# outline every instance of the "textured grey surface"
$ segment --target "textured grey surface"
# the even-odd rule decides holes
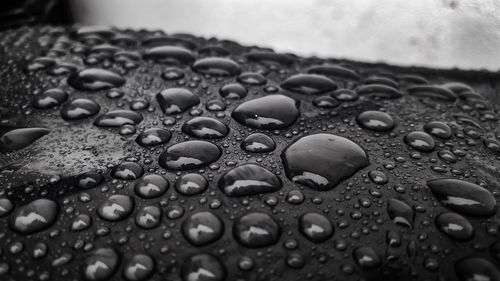
[[[246,44],[255,44],[271,47],[279,51],[292,52],[300,55],[345,58],[374,62],[380,61],[401,65],[416,65],[443,68],[459,67],[465,69],[479,69],[484,68],[495,71],[500,70],[500,16],[500,2],[495,0],[475,1],[430,0],[412,1],[388,0],[373,1],[365,0],[344,1],[338,0],[254,0],[250,1],[216,0],[195,0],[173,1],[151,0],[136,1],[130,0],[71,0],[77,21],[87,24],[142,28],[158,28],[170,33],[181,32],[231,39]]]

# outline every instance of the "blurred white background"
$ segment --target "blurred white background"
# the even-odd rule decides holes
[[[202,36],[213,36],[223,39],[231,39],[243,44],[250,44],[273,48],[278,51],[291,52],[306,56],[335,57],[374,62],[386,62],[401,65],[412,65],[451,68],[500,70],[500,0],[415,0],[256,0],[185,0],[179,1],[157,0],[71,0],[77,21],[91,25],[111,25],[119,27],[148,28],[161,29],[168,33],[182,32]]]

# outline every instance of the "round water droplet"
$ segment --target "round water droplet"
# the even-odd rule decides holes
[[[220,88],[219,93],[221,97],[232,100],[242,99],[242,98],[246,97],[247,93],[248,92],[246,88],[240,84],[236,83],[231,83],[225,85]]]
[[[273,151],[276,147],[274,140],[270,137],[264,134],[260,133],[253,133],[245,138],[241,143],[241,148],[246,151],[248,152],[255,153],[262,153],[269,152]]]
[[[388,199],[387,210],[390,219],[396,224],[404,226],[409,228],[413,228],[413,223],[415,215],[413,209],[408,205],[404,202],[397,199],[392,198]]]
[[[66,92],[62,90],[57,88],[53,88],[35,96],[32,103],[34,108],[41,109],[47,109],[60,105],[67,100],[68,96]]]
[[[223,123],[218,120],[212,118],[206,117],[196,117],[183,124],[182,131],[190,136],[205,139],[213,139],[224,138],[229,132],[229,128]]]
[[[468,257],[461,259],[455,263],[455,271],[458,278],[462,281],[495,281],[500,280],[500,271],[497,266],[493,264],[489,261],[483,258],[479,257]]]
[[[80,231],[82,231],[89,228],[91,226],[92,222],[92,218],[89,216],[85,214],[79,214],[72,223],[71,226],[71,230],[75,232]]]
[[[368,174],[370,179],[376,184],[381,185],[385,184],[388,182],[388,178],[387,177],[384,173],[380,171],[374,170],[375,171],[370,171]]]
[[[220,218],[211,212],[207,211],[198,212],[191,215],[185,219],[182,225],[182,232],[185,238],[192,244],[196,246],[203,246],[211,243],[219,239],[222,235],[224,231],[224,225]]]
[[[161,128],[150,128],[141,133],[137,136],[136,141],[139,145],[148,147],[149,146],[153,146],[162,144],[166,143],[170,140],[172,135],[171,132],[165,129]]]
[[[226,270],[224,266],[220,260],[216,257],[210,254],[197,254],[186,259],[182,264],[181,273],[181,279],[184,281],[222,281],[226,279]]]
[[[209,57],[207,58],[203,58],[196,61],[192,66],[193,70],[199,73],[214,76],[233,76],[237,75],[241,73],[241,68],[239,64],[232,60],[227,58],[213,57]]]
[[[146,229],[151,229],[157,227],[161,222],[162,214],[162,210],[159,208],[155,206],[145,206],[137,212],[135,220],[136,224],[140,227]]]
[[[333,97],[339,101],[354,101],[358,99],[359,97],[359,95],[355,92],[351,90],[347,89],[338,89],[331,94],[332,96]]]
[[[75,185],[79,188],[84,189],[88,189],[96,187],[103,182],[104,178],[101,174],[100,174],[96,172],[90,171],[81,174],[77,177],[75,181]]]
[[[244,72],[238,76],[237,80],[241,83],[248,85],[256,86],[257,85],[264,85],[267,83],[267,79],[265,77],[258,73],[254,72]]]
[[[281,155],[287,177],[291,180],[318,190],[328,190],[338,185],[341,181],[350,177],[360,169],[369,165],[368,158],[365,152],[360,146],[348,139],[331,134],[325,134],[323,133],[306,136],[299,139],[286,148]]]
[[[299,229],[302,234],[308,239],[315,243],[320,243],[325,241],[330,238],[333,234],[334,230],[333,226],[329,219],[323,215],[318,213],[314,213],[310,212],[302,215],[299,219]]]
[[[25,235],[42,231],[48,228],[55,223],[59,213],[59,205],[54,201],[46,199],[37,199],[23,206],[18,207],[10,216],[10,225],[13,230]]]
[[[160,63],[172,64],[176,65],[189,64],[194,62],[195,58],[194,54],[189,50],[182,47],[176,46],[157,46],[159,47],[154,47],[145,51],[144,58],[153,60]]]
[[[337,89],[337,85],[333,81],[326,77],[321,75],[311,74],[296,74],[286,79],[281,85],[282,88],[288,90],[299,93],[307,95],[315,95]]]
[[[433,121],[428,123],[424,125],[424,130],[428,133],[436,137],[444,139],[450,139],[452,135],[452,131],[450,127],[445,123],[437,121]]]
[[[271,130],[285,128],[293,124],[299,115],[299,106],[300,102],[284,95],[276,94],[250,100],[243,103],[236,107],[232,113],[232,117],[239,123],[253,128]]]
[[[388,114],[384,112],[378,111],[365,111],[359,115],[356,119],[357,123],[362,127],[366,129],[380,132],[384,132],[389,131],[393,129],[395,125],[393,118]]]
[[[282,185],[281,181],[275,174],[261,166],[249,163],[251,164],[245,164],[232,169],[225,173],[219,180],[218,185],[221,190],[228,196],[234,197],[251,195],[255,195],[263,193],[268,193],[278,191]]]
[[[269,246],[278,242],[281,234],[281,229],[277,222],[268,214],[260,212],[251,212],[239,218],[234,222],[233,229],[233,234],[238,242],[247,247],[254,248]]]
[[[74,100],[69,103],[65,104],[61,109],[60,113],[62,118],[66,120],[77,120],[86,118],[92,116],[96,114],[100,111],[100,106],[94,101],[87,99],[83,98],[79,98]]]
[[[143,175],[144,171],[144,169],[138,164],[134,162],[123,162],[116,166],[111,170],[111,176],[112,176],[117,179],[126,180],[134,180],[139,178]]]
[[[339,102],[337,100],[330,96],[318,96],[312,101],[313,105],[319,108],[326,108],[324,109],[330,108],[334,108],[338,106],[339,104]]]
[[[372,270],[378,268],[382,263],[380,256],[377,253],[373,248],[366,246],[362,246],[364,247],[359,247],[354,250],[353,251],[352,255],[354,260],[357,264],[358,266],[364,270]]]
[[[103,201],[97,208],[97,212],[99,216],[106,220],[111,221],[118,221],[124,219],[132,213],[134,205],[134,201],[132,197],[124,195],[120,195],[116,194],[117,195],[112,195],[108,198]]]
[[[434,150],[435,144],[434,139],[428,134],[424,132],[420,131],[415,131],[408,133],[404,138],[404,142],[409,146],[417,150],[424,152],[430,152]]]
[[[190,90],[182,88],[170,88],[162,91],[156,95],[157,100],[164,114],[168,115],[172,115],[181,113],[194,106],[199,105],[200,101],[199,97],[192,93]]]
[[[150,256],[146,254],[136,254],[129,259],[124,265],[123,274],[126,280],[131,281],[144,281],[149,279],[153,275],[155,268],[155,264],[154,259]]]
[[[145,176],[135,184],[134,189],[135,193],[139,196],[146,199],[157,198],[164,194],[168,189],[170,184],[168,180],[163,177],[159,175],[154,174],[150,174]]]
[[[11,200],[10,200],[7,198],[0,198],[0,218],[4,217],[12,211],[14,207],[14,205]]]
[[[48,134],[51,130],[44,128],[21,128],[17,129],[14,129],[7,132],[0,136],[0,152],[4,153],[22,149],[30,145],[40,138]]]
[[[456,179],[437,179],[427,181],[427,184],[434,196],[445,206],[459,213],[472,216],[490,216],[496,213],[497,208],[497,204],[495,199],[489,191],[482,187],[472,183]]]
[[[85,279],[91,281],[101,281],[108,280],[113,275],[119,264],[119,255],[114,249],[110,248],[99,248],[94,251],[85,259],[83,271]]]
[[[88,68],[74,73],[67,78],[67,83],[74,88],[81,91],[95,91],[104,90],[119,87],[126,83],[126,79],[122,76],[113,72],[104,69],[92,68]]]
[[[94,126],[105,127],[120,127],[127,124],[130,125],[136,125],[143,121],[143,116],[139,113],[133,111],[127,110],[114,110],[101,115],[94,121]]]
[[[171,67],[166,69],[165,70],[161,75],[162,78],[167,81],[172,81],[181,79],[185,77],[185,74],[183,70],[179,68],[175,67]]]
[[[187,170],[199,168],[210,164],[218,160],[222,154],[221,150],[217,145],[204,141],[187,141],[175,144],[167,148],[159,157],[159,164],[165,169],[178,171],[179,170]]]
[[[208,188],[208,180],[203,176],[199,174],[195,173],[191,173],[181,176],[175,183],[175,188],[177,192],[183,195],[190,196],[202,193]]]
[[[474,234],[474,229],[470,222],[465,218],[457,213],[451,212],[445,212],[438,215],[435,220],[437,228],[444,233],[449,236],[457,240],[463,241],[467,241],[473,238]]]

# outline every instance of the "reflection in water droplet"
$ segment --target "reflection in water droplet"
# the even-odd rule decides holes
[[[74,100],[69,103],[65,104],[61,109],[60,113],[62,118],[66,120],[77,120],[86,118],[92,116],[96,114],[100,111],[100,106],[95,102],[91,100],[83,98],[78,99]]]
[[[222,154],[221,149],[214,144],[204,141],[187,141],[175,144],[167,148],[160,156],[158,161],[161,166],[166,169],[178,171],[179,170],[187,170],[194,169],[208,165],[218,160]]]
[[[223,123],[218,120],[212,118],[206,117],[196,117],[185,122],[182,127],[182,131],[190,136],[205,139],[213,139],[224,138],[229,132],[229,128]]]
[[[154,174],[150,174],[144,176],[141,180],[137,181],[134,187],[135,194],[139,196],[146,199],[156,198],[164,194],[168,189],[170,185],[169,181],[163,177],[159,175]]]
[[[387,210],[390,219],[396,224],[404,226],[409,228],[413,228],[413,223],[415,215],[413,209],[408,205],[404,202],[397,199],[392,198],[388,199]]]
[[[321,75],[313,74],[296,74],[286,79],[281,85],[282,88],[288,90],[299,93],[307,95],[315,95],[337,89],[337,85],[333,81],[326,77]]]
[[[157,227],[161,222],[162,215],[162,211],[159,207],[155,206],[145,206],[137,212],[135,220],[136,224],[140,227],[146,229],[151,229]]]
[[[103,182],[104,178],[101,174],[100,174],[96,172],[91,171],[80,174],[75,180],[75,184],[78,188],[85,189],[89,189],[93,188],[97,186]]]
[[[119,264],[119,255],[114,249],[110,248],[99,248],[94,251],[85,259],[83,271],[85,279],[91,281],[101,281],[108,280],[113,275]]]
[[[177,192],[183,195],[190,196],[202,193],[208,188],[208,180],[203,176],[199,174],[195,173],[189,173],[181,176],[175,183],[175,188]]]
[[[117,179],[126,180],[134,180],[139,178],[143,175],[144,171],[144,169],[138,164],[134,162],[123,162],[116,166],[111,170],[111,176],[112,176]]]
[[[74,88],[81,91],[94,91],[105,90],[122,86],[126,81],[126,79],[120,75],[110,71],[102,69],[94,68],[88,68],[72,74],[67,78],[67,83]]]
[[[126,280],[131,281],[144,281],[149,279],[153,275],[155,268],[155,264],[154,259],[150,256],[146,254],[136,254],[129,259],[124,265],[123,274]]]
[[[357,144],[345,138],[330,134],[323,134],[315,134],[300,138],[285,149],[281,155],[287,177],[291,180],[318,190],[328,190],[338,185],[341,181],[350,177],[360,169],[369,165],[367,156],[364,150]]]
[[[245,138],[241,143],[241,148],[246,151],[248,152],[255,153],[262,153],[269,152],[273,151],[276,147],[274,140],[270,137],[264,134],[260,133],[253,133]]]
[[[192,66],[193,70],[199,73],[214,76],[233,76],[237,75],[241,73],[241,68],[239,64],[230,59],[226,58],[212,57],[203,58],[196,61]]]
[[[46,199],[38,199],[16,209],[11,215],[10,224],[13,230],[25,235],[42,231],[48,228],[55,223],[59,213],[59,205],[54,201]]]
[[[182,232],[185,238],[192,244],[196,246],[203,246],[211,243],[219,239],[222,235],[224,231],[224,225],[220,218],[211,212],[204,211],[202,212],[198,212],[191,215],[185,219],[182,225]]]
[[[136,139],[136,142],[140,145],[148,147],[149,146],[153,146],[163,144],[168,142],[171,138],[172,134],[168,130],[160,128],[150,128],[139,134]]]
[[[143,116],[139,113],[133,111],[127,110],[114,110],[101,115],[94,121],[94,126],[105,127],[120,127],[127,124],[130,125],[137,125],[143,120]]]
[[[49,89],[42,93],[35,96],[32,102],[33,106],[34,107],[38,109],[48,109],[59,105],[66,101],[68,97],[68,94],[64,91],[58,88],[52,88],[54,89]]]
[[[134,201],[132,197],[124,195],[114,194],[116,195],[112,195],[100,204],[97,208],[97,212],[99,216],[106,220],[111,221],[118,221],[126,218],[132,213],[134,205]]]
[[[434,150],[435,144],[434,139],[428,134],[424,132],[420,131],[415,131],[408,133],[404,138],[404,142],[409,146],[417,150],[424,152],[430,152]]]
[[[195,59],[194,54],[190,51],[182,47],[174,46],[158,46],[152,48],[145,51],[144,58],[153,60],[160,63],[173,64],[175,65],[180,64],[188,64],[192,63]]]
[[[240,84],[236,83],[231,83],[222,86],[219,91],[220,96],[226,99],[233,100],[242,99],[242,98],[246,97],[247,93],[248,92],[246,88]]]
[[[4,153],[22,149],[30,145],[40,138],[48,134],[51,130],[44,128],[18,128],[20,129],[15,129],[8,131],[0,136],[0,152]]]
[[[325,241],[330,238],[333,234],[334,230],[333,226],[329,219],[323,215],[318,213],[304,213],[299,219],[299,229],[302,234],[308,239],[315,243],[320,243]]]
[[[470,222],[465,218],[457,213],[451,212],[445,212],[438,215],[435,220],[437,228],[449,236],[457,240],[462,241],[466,241],[472,239],[474,235],[474,229]]]
[[[224,266],[220,260],[216,257],[210,254],[196,254],[183,261],[181,269],[181,279],[184,281],[221,281],[225,280],[226,276],[226,270]]]
[[[249,163],[251,164],[245,164],[232,169],[225,173],[219,180],[218,185],[225,195],[233,197],[241,196],[254,195],[278,191],[281,187],[281,180],[273,173],[261,166]]]
[[[356,119],[357,123],[362,127],[369,130],[377,131],[382,132],[389,131],[393,129],[395,125],[393,118],[388,114],[384,112],[378,111],[365,111],[359,115]]]
[[[247,247],[254,248],[269,246],[274,244],[278,241],[281,234],[281,228],[275,220],[268,214],[260,212],[251,212],[239,218],[234,222],[233,229],[233,234],[238,242]]]
[[[170,88],[162,91],[156,95],[157,100],[164,114],[169,115],[177,114],[181,113],[194,106],[199,105],[200,101],[199,97],[192,93],[190,90],[182,88]]]
[[[461,259],[455,263],[455,271],[458,278],[462,281],[495,281],[500,280],[500,272],[497,266],[493,264],[489,261],[483,258],[479,257],[468,257]]]
[[[372,270],[378,268],[382,263],[380,257],[377,253],[373,248],[366,246],[362,246],[364,247],[359,247],[354,250],[352,254],[353,256],[354,261],[356,262],[358,266],[364,270]]]

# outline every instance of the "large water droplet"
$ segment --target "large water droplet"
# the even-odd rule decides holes
[[[14,207],[14,205],[11,200],[10,200],[7,198],[0,198],[0,218],[4,217],[12,211]]]
[[[356,119],[357,123],[362,127],[369,130],[377,131],[382,132],[389,131],[393,129],[395,125],[393,118],[388,114],[384,112],[378,111],[365,111],[359,115]]]
[[[100,106],[96,102],[89,99],[80,98],[74,100],[69,103],[65,104],[61,109],[60,113],[62,118],[66,120],[77,120],[86,118],[92,116],[96,114],[100,111]]]
[[[91,171],[80,174],[75,181],[75,185],[79,188],[84,189],[88,189],[93,188],[99,185],[104,179],[104,177],[100,174],[96,172]]]
[[[424,130],[428,133],[436,137],[444,139],[450,139],[452,135],[452,131],[450,127],[445,123],[437,121],[433,121],[424,125]]]
[[[127,110],[114,110],[101,115],[94,121],[94,125],[101,127],[120,127],[127,124],[130,125],[136,125],[143,121],[143,116],[139,113],[133,111]]]
[[[188,64],[192,63],[195,59],[194,54],[189,50],[182,47],[174,46],[159,46],[146,50],[144,57],[146,59],[151,59],[157,62],[177,65],[178,64]]]
[[[130,260],[125,263],[123,271],[123,275],[127,281],[143,281],[147,280],[151,277],[154,272],[155,268],[155,264],[154,259],[150,256],[146,254],[136,254],[130,258]]]
[[[408,133],[404,138],[404,142],[409,146],[417,150],[425,152],[430,152],[434,150],[435,144],[434,139],[428,134],[424,132],[420,131],[415,131]]]
[[[489,261],[481,257],[467,257],[462,259],[461,259],[455,263],[455,271],[458,278],[462,281],[496,281],[500,280],[500,272],[497,266],[493,264]]]
[[[225,137],[229,132],[229,128],[223,123],[218,120],[212,118],[206,117],[196,117],[184,123],[182,127],[182,131],[190,136],[205,139],[216,139]]]
[[[456,95],[450,90],[444,87],[433,85],[416,85],[408,88],[407,90],[409,94],[415,96],[424,98],[428,98],[445,101],[452,101],[456,100]]]
[[[150,128],[139,134],[136,139],[136,142],[140,145],[148,147],[149,146],[153,146],[162,144],[166,143],[170,140],[172,135],[171,132],[165,129],[161,128]]]
[[[181,273],[181,279],[184,281],[221,281],[225,280],[226,276],[226,270],[224,266],[220,260],[216,257],[210,254],[197,254],[186,259],[182,264]]]
[[[111,176],[112,176],[117,179],[126,180],[134,180],[139,178],[143,175],[144,171],[144,170],[141,165],[138,164],[134,162],[124,162],[117,165],[111,170]]]
[[[156,198],[162,195],[166,192],[170,185],[169,181],[163,177],[159,175],[154,174],[150,174],[145,176],[139,181],[135,184],[134,189],[135,193],[139,196],[146,199]]]
[[[157,227],[161,222],[162,215],[162,211],[159,207],[155,206],[146,206],[142,208],[137,212],[135,220],[137,225],[142,228],[147,229],[151,229]]]
[[[456,179],[437,179],[427,181],[427,184],[431,191],[440,202],[445,206],[455,211],[466,215],[477,216],[490,216],[496,213],[497,208],[497,204],[495,199],[489,191],[482,187],[472,183]]]
[[[318,74],[327,76],[331,76],[334,78],[357,80],[360,78],[358,74],[354,71],[345,67],[338,65],[322,65],[318,66],[314,66],[308,69],[308,73]]]
[[[287,177],[291,180],[318,190],[328,190],[338,185],[341,181],[350,177],[360,169],[369,165],[368,158],[364,150],[357,144],[345,138],[331,134],[320,133],[302,137],[287,147],[281,155]]]
[[[159,104],[164,114],[169,115],[177,114],[181,113],[190,108],[200,103],[199,97],[192,93],[190,90],[182,88],[170,88],[162,91],[156,95]]]
[[[286,79],[281,85],[282,88],[288,90],[299,93],[309,95],[315,95],[323,93],[329,91],[337,89],[337,85],[333,81],[326,77],[321,75],[311,74],[296,74]]]
[[[204,211],[202,212],[198,212],[191,215],[185,219],[182,225],[182,232],[185,238],[192,244],[196,246],[203,246],[211,243],[219,239],[222,235],[224,231],[224,225],[220,218],[211,212]]]
[[[245,164],[232,169],[227,172],[219,179],[218,186],[227,196],[238,196],[255,195],[263,193],[275,192],[281,188],[281,180],[273,173],[261,166],[249,163],[251,164]]]
[[[182,176],[176,180],[175,184],[175,188],[177,192],[183,195],[190,196],[202,193],[204,191],[208,188],[208,180],[203,176],[199,174],[195,173],[189,173]]]
[[[239,218],[234,222],[233,229],[233,234],[238,242],[247,247],[254,248],[269,246],[274,244],[279,240],[281,233],[281,228],[275,220],[268,214],[260,212],[251,212]]]
[[[299,229],[302,234],[308,239],[315,243],[320,243],[325,241],[330,238],[333,234],[334,230],[333,226],[329,219],[323,215],[318,213],[314,213],[310,212],[302,215],[299,219]]]
[[[30,145],[38,139],[42,137],[50,132],[50,130],[45,128],[21,128],[17,129],[14,129],[7,132],[0,136],[0,152],[9,152],[21,149],[26,147]]]
[[[74,88],[81,91],[96,91],[109,89],[119,87],[126,83],[126,79],[120,75],[110,71],[104,69],[92,68],[88,68],[72,74],[67,78],[67,83]]]
[[[205,166],[218,160],[222,153],[218,146],[209,142],[203,141],[196,141],[187,141],[175,144],[167,148],[160,156],[158,161],[163,168],[171,170],[187,170],[194,169]]]
[[[354,261],[356,262],[358,266],[364,270],[372,270],[378,268],[382,263],[380,256],[377,253],[373,248],[366,246],[355,248],[352,254],[353,256]]]
[[[119,255],[114,249],[110,248],[99,248],[94,251],[85,259],[83,271],[85,279],[91,281],[99,281],[108,280],[113,275],[119,264]]]
[[[56,88],[52,88],[54,89],[49,89],[42,93],[35,96],[32,103],[34,108],[42,109],[46,109],[54,107],[59,105],[66,101],[68,97],[68,94],[64,91],[60,89]]]
[[[48,228],[56,221],[59,213],[59,205],[54,201],[46,199],[38,199],[16,209],[11,215],[10,226],[16,231],[25,235],[39,232]]]
[[[237,75],[241,73],[241,68],[239,64],[232,60],[227,58],[211,57],[203,58],[196,61],[192,66],[193,70],[199,73],[203,74],[207,74],[213,76],[233,76]]]
[[[219,91],[219,94],[224,98],[231,100],[235,100],[245,98],[248,92],[246,88],[240,84],[236,83],[231,83],[222,86]]]
[[[111,221],[118,221],[124,219],[132,213],[134,205],[134,201],[132,197],[125,195],[114,194],[116,195],[112,195],[101,203],[97,208],[97,212],[99,216],[106,220]]]
[[[457,240],[466,241],[472,239],[474,235],[474,228],[467,219],[460,215],[456,213],[452,212],[445,212],[438,215],[435,220],[437,228],[444,233],[449,236]]]
[[[387,212],[391,220],[395,223],[409,228],[413,228],[413,223],[415,215],[412,208],[404,202],[397,199],[392,198],[388,199]]]
[[[239,105],[232,113],[232,117],[238,122],[244,125],[249,126],[254,128],[271,130],[285,128],[293,124],[299,115],[299,106],[300,102],[284,95],[276,94],[250,100]]]
[[[363,85],[357,88],[357,90],[356,90],[358,94],[380,99],[395,99],[399,98],[403,95],[400,91],[393,87],[381,84],[369,84],[367,85]]]
[[[246,151],[248,152],[255,153],[263,153],[272,151],[275,149],[276,145],[273,139],[270,137],[264,134],[260,133],[253,133],[245,138],[241,143],[241,148]]]

